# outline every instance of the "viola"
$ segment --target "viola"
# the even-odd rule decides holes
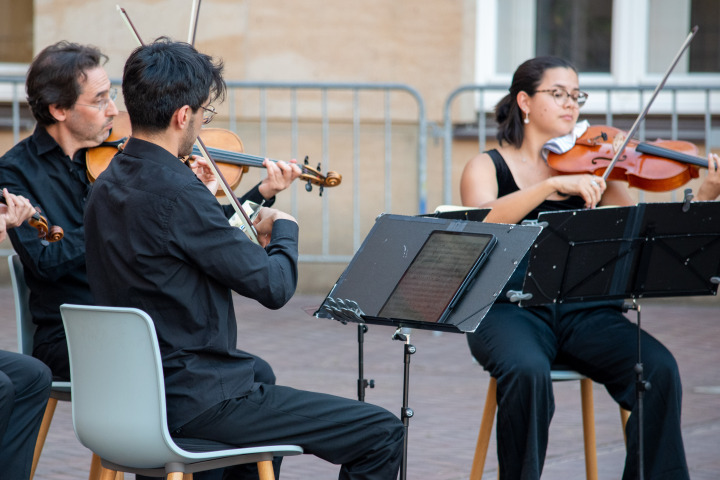
[[[36,207],[36,212],[27,220],[29,225],[38,231],[38,237],[42,242],[49,243],[55,242],[61,240],[64,236],[64,232],[62,228],[58,226],[51,226],[46,218],[40,214]],[[5,199],[0,193],[0,203],[7,204]]]
[[[659,140],[652,142],[641,142],[630,139],[606,179],[627,181],[629,186],[648,191],[659,192],[673,190],[680,187],[699,175],[699,167],[708,168],[708,160],[698,156],[698,149],[695,144],[685,141]],[[563,154],[548,153],[548,166],[563,174],[588,173],[602,177],[618,150],[627,138],[627,133],[611,126],[591,126],[576,142],[575,147]]]
[[[235,133],[228,130],[216,128],[206,128],[201,131],[200,138],[208,145],[207,150],[217,162],[218,168],[233,190],[238,186],[244,173],[248,171],[250,167],[263,167],[264,158],[243,153],[244,149],[242,141]],[[90,181],[94,182],[98,175],[108,167],[113,156],[120,150],[131,133],[131,125],[127,112],[120,112],[113,120],[113,128],[107,140],[96,147],[88,149],[86,156],[87,174]],[[339,173],[331,171],[325,176],[320,173],[320,165],[315,169],[308,165],[308,156],[300,167],[302,171],[300,179],[307,182],[305,187],[307,191],[312,191],[312,185],[319,185],[321,194],[324,187],[334,187],[341,183],[342,177]],[[193,154],[200,156],[201,152],[196,144],[193,148]],[[218,195],[222,195],[223,191],[219,188]]]

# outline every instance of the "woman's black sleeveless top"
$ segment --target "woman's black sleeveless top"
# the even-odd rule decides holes
[[[491,158],[495,166],[498,189],[498,198],[519,190],[512,174],[504,159],[498,150],[493,149],[486,152]],[[582,209],[585,203],[582,197],[578,196],[571,196],[566,199],[560,200],[545,200],[526,216],[524,220],[536,220],[541,212],[553,211]]]

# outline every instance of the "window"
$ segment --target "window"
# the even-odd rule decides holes
[[[690,21],[691,26],[697,25],[699,29],[690,46],[689,53],[689,72],[703,72],[720,73],[720,31],[720,3],[716,0],[692,0],[691,4]]]
[[[581,72],[595,72],[606,73],[610,72],[612,14],[613,0],[537,0],[536,31],[536,54],[557,56],[567,59]]]
[[[0,63],[31,63],[33,56],[33,8],[34,2],[30,1],[0,0],[0,11],[2,11],[2,15],[0,15]]]

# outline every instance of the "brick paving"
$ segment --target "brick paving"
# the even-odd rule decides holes
[[[408,479],[460,480],[468,478],[489,376],[471,359],[463,335],[415,330],[410,341],[418,350],[411,358],[409,383],[410,405],[416,412],[409,425]],[[305,312],[321,302],[321,296],[298,295],[283,309],[271,312],[256,303],[237,297],[236,304],[239,321],[239,340],[241,347],[262,356],[272,363],[280,384],[357,399],[358,357],[357,326],[312,317]],[[642,326],[667,345],[677,358],[684,382],[683,430],[691,476],[695,480],[720,479],[720,306],[715,297],[694,302],[661,300],[643,302]],[[550,441],[543,479],[584,479],[584,463],[578,382],[555,383],[556,411],[550,433]],[[371,325],[365,337],[364,356],[365,377],[375,381],[375,388],[366,390],[366,401],[380,405],[399,415],[402,404],[403,368],[403,345],[392,339],[393,327]],[[75,438],[72,428],[70,403],[60,402],[35,476],[37,480],[86,479],[91,455]],[[624,458],[624,447],[618,409],[601,386],[594,387],[599,473],[601,479],[620,479]],[[308,455],[284,459],[281,477],[286,480],[336,479],[338,468]],[[16,350],[14,307],[10,288],[0,284],[0,348]],[[485,470],[486,478],[497,478],[493,436]]]

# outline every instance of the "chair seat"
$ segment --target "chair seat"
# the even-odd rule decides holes
[[[567,365],[563,364],[553,364],[551,367],[551,381],[560,381],[583,380],[587,377],[576,371]]]
[[[164,477],[171,470],[177,469],[182,464],[181,470],[185,473],[193,473],[223,468],[243,463],[252,463],[271,462],[274,456],[283,456],[298,455],[303,453],[303,448],[293,445],[277,445],[262,447],[239,448],[229,445],[204,439],[182,438],[174,439],[176,446],[187,452],[188,456],[181,462],[174,462],[170,464],[153,467],[138,468],[126,465],[117,464],[101,458],[101,465],[108,470],[153,477]],[[237,460],[241,458],[241,463]]]
[[[178,438],[173,437],[172,439],[176,445],[190,454],[197,453],[213,452],[214,455],[237,455],[245,453],[264,452],[286,452],[287,455],[302,453],[302,448],[294,445],[276,445],[261,447],[240,448],[237,446],[214,441],[206,439],[190,438],[186,438],[182,437]]]
[[[53,381],[51,388],[51,398],[53,398],[62,401],[71,401],[71,381]]]

